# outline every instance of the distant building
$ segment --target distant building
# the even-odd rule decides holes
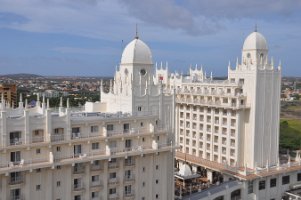
[[[12,107],[16,107],[17,105],[17,86],[14,84],[8,84],[2,83],[4,84],[0,84],[0,96],[4,95],[4,100],[7,102],[5,103],[9,103]]]

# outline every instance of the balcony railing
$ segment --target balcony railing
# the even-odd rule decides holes
[[[118,163],[116,162],[109,163],[111,162],[108,163],[108,168],[110,169],[114,169],[119,167]]]
[[[10,177],[9,184],[11,185],[20,184],[24,182],[24,179],[22,175],[14,177]]]
[[[79,184],[75,184],[74,183],[73,188],[75,191],[82,190],[84,189],[84,184],[82,183],[77,183]]]
[[[32,143],[34,143],[43,142],[44,140],[44,136],[33,136],[32,139]]]
[[[135,161],[133,160],[129,161],[125,161],[124,164],[126,166],[134,166],[135,165]]]
[[[13,195],[15,196],[11,196],[10,199],[11,200],[24,200],[24,197],[21,195]]]
[[[64,134],[54,134],[56,135],[51,135],[51,142],[56,142],[65,140],[64,139]]]
[[[17,138],[10,139],[10,145],[21,145],[23,141],[22,142],[22,138],[21,138],[15,137]]]
[[[130,174],[132,175],[125,175],[124,178],[125,181],[131,181],[135,180],[135,178],[134,174]]]
[[[109,178],[108,180],[109,184],[117,184],[119,180],[118,179],[117,177],[113,178]]]
[[[73,173],[75,174],[84,173],[85,169],[85,167],[83,166],[74,166],[73,169]]]

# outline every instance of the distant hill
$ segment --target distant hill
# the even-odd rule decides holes
[[[18,73],[20,74],[12,74],[0,75],[0,78],[5,78],[3,77],[15,79],[26,78],[43,78],[43,76],[34,74]]]

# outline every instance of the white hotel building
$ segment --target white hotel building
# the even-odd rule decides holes
[[[281,77],[281,64],[275,68],[273,61],[268,59],[268,45],[263,35],[255,31],[245,39],[242,50],[241,62],[237,59],[236,65],[232,67],[229,62],[228,71],[228,76],[226,80],[213,80],[212,75],[208,78],[202,69],[190,69],[189,75],[185,77],[178,74],[169,74],[167,69],[157,69],[156,77],[162,77],[167,88],[176,88],[176,123],[175,127],[176,137],[176,143],[180,145],[180,149],[176,151],[176,161],[182,175],[192,175],[205,170],[207,174],[207,179],[212,183],[219,182],[219,184],[185,198],[184,199],[196,200],[200,199],[209,200],[247,199],[262,200],[301,199],[299,187],[301,189],[301,164],[299,152],[295,159],[289,159],[284,163],[279,160],[279,124]]]
[[[58,110],[50,108],[45,97],[41,103],[38,99],[35,107],[30,108],[20,100],[18,108],[11,108],[2,97],[0,109],[0,200],[105,200],[128,199],[151,200],[155,199],[168,200],[173,199],[173,165],[174,161],[173,138],[174,95],[163,91],[162,83],[155,85],[153,81],[152,55],[148,46],[136,37],[123,51],[120,68],[116,73],[109,93],[104,93],[101,87],[101,101],[95,103],[87,102],[83,110],[74,110],[68,106],[64,107],[62,101]]]

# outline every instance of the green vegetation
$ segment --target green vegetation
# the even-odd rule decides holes
[[[293,150],[301,149],[301,120],[299,119],[281,119],[280,126],[280,148],[284,149],[288,149]]]

